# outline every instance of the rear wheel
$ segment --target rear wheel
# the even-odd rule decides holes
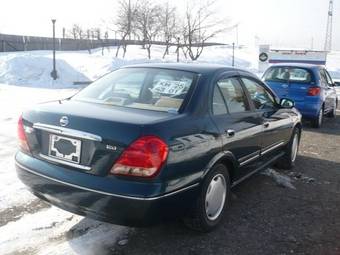
[[[332,111],[328,113],[328,117],[332,118],[336,118],[336,116],[337,104],[338,104],[337,99],[334,103],[334,105]]]
[[[300,129],[296,128],[295,127],[293,134],[289,143],[286,148],[285,153],[285,155],[280,158],[276,165],[277,165],[278,168],[285,169],[291,169],[294,167],[298,151],[299,144],[300,140]]]
[[[323,107],[322,107],[319,112],[317,118],[313,119],[312,122],[312,127],[316,128],[320,128],[322,126],[324,114],[324,110]]]
[[[230,203],[230,180],[228,171],[226,167],[222,164],[216,164],[213,168],[208,174],[205,179],[202,186],[201,192],[194,205],[193,212],[190,216],[184,219],[184,223],[190,228],[202,232],[208,232],[214,229],[220,222],[223,216],[224,212]]]

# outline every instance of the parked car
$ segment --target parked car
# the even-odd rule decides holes
[[[340,79],[335,79],[333,80],[334,82],[335,88],[337,95],[338,101],[339,103],[340,97]]]
[[[268,68],[264,74],[263,79],[280,98],[288,98],[294,101],[297,109],[301,112],[303,117],[312,121],[312,127],[319,128],[322,124],[324,115],[334,118],[336,117],[336,110],[338,102],[333,82],[329,74],[325,68],[321,66],[305,64],[277,64]]]
[[[20,148],[15,157],[18,176],[36,196],[65,210],[99,220],[123,225],[146,226],[172,217],[183,217],[187,225],[201,231],[210,231],[220,222],[225,210],[230,204],[230,189],[255,173],[275,163],[284,168],[292,168],[296,158],[301,132],[301,116],[290,99],[278,100],[273,91],[251,73],[216,65],[147,64],[122,68],[107,75],[96,81],[71,98],[42,104],[31,110],[24,112],[18,121],[18,133]]]
[[[338,101],[339,103],[340,97],[340,72],[338,71],[329,71],[329,75],[330,74],[335,86],[336,94],[337,92]]]

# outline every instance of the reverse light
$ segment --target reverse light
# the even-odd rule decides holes
[[[321,88],[319,87],[310,87],[308,90],[307,95],[310,96],[314,96],[319,95]]]
[[[126,149],[115,163],[110,171],[111,174],[128,176],[149,177],[153,177],[158,174],[158,173],[165,162],[168,154],[168,147],[164,141],[159,138],[155,136],[145,136],[140,138],[135,141]]]
[[[30,153],[30,150],[28,144],[27,139],[23,122],[22,116],[20,116],[18,122],[17,130],[18,140],[19,149],[24,152]]]

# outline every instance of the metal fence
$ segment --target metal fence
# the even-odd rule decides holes
[[[42,37],[28,36],[16,35],[0,34],[0,52],[22,51],[43,50],[53,50],[53,39],[48,37]],[[56,38],[56,50],[65,51],[84,50],[88,50],[98,48],[121,45],[122,41],[119,39],[101,39],[97,40],[85,39],[72,39]],[[128,40],[124,42],[129,45],[142,45],[144,41],[134,40]],[[220,45],[224,45],[220,43],[214,43],[205,43],[204,46]],[[151,44],[159,45],[163,45],[166,43],[159,41],[155,41]]]

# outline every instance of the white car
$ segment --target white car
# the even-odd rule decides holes
[[[335,85],[336,92],[337,94],[338,100],[340,103],[340,79],[333,79],[333,81]]]
[[[340,71],[338,70],[331,70],[333,71],[329,71],[329,73],[331,76],[333,82],[334,82],[337,95],[338,99],[338,102],[340,102]],[[340,106],[338,106],[339,110],[340,108],[339,109]]]

